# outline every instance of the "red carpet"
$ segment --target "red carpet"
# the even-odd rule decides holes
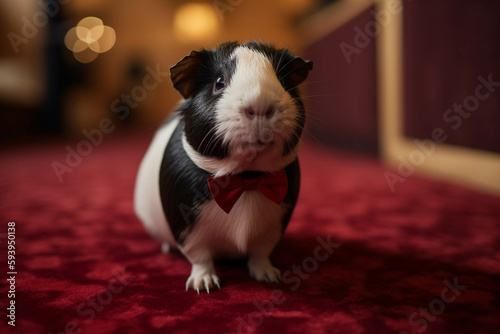
[[[150,137],[121,134],[109,137],[59,182],[50,166],[53,161],[64,162],[67,142],[36,144],[16,149],[3,150],[0,164],[1,182],[0,222],[1,260],[0,333],[251,333],[334,333],[339,334],[384,333],[500,333],[500,199],[461,188],[413,177],[398,185],[396,193],[391,192],[384,179],[385,167],[373,160],[337,153],[306,144],[301,153],[303,178],[301,195],[293,218],[273,257],[274,262],[285,274],[285,283],[267,285],[255,282],[249,277],[244,262],[222,262],[215,265],[223,284],[222,289],[208,295],[183,291],[190,269],[189,263],[177,254],[162,255],[158,244],[147,235],[133,213],[132,198],[135,174]],[[7,324],[8,285],[5,276],[7,272],[7,224],[10,220],[16,222],[15,328]],[[337,245],[324,248],[328,238]]]

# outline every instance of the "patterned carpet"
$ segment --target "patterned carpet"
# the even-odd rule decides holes
[[[1,244],[0,333],[319,333],[351,334],[372,333],[498,333],[500,326],[500,198],[416,177],[410,177],[392,193],[384,177],[385,167],[373,159],[328,150],[311,143],[304,145],[301,154],[303,177],[301,194],[293,217],[282,241],[273,255],[273,262],[284,272],[282,284],[261,284],[250,279],[244,261],[220,262],[215,265],[222,280],[222,289],[209,294],[197,294],[183,289],[190,270],[190,263],[177,253],[161,254],[159,244],[148,236],[133,213],[132,198],[135,173],[152,135],[122,134],[108,135],[98,147],[79,147],[89,155],[72,161],[59,181],[53,170],[54,160],[66,165],[67,146],[77,150],[78,142],[35,143],[18,148],[2,149],[0,164],[0,238]],[[7,224],[10,220],[16,223],[15,327],[8,326],[7,307],[9,303],[7,277]]]

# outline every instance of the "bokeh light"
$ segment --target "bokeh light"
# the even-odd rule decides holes
[[[219,18],[211,5],[204,3],[190,3],[184,5],[178,9],[174,18],[174,30],[176,37],[180,42],[187,43],[203,41],[215,36],[219,29]]]
[[[82,63],[89,63],[96,59],[100,53],[104,53],[110,50],[114,46],[116,39],[114,28],[104,25],[102,20],[96,17],[90,17],[86,17],[79,21],[77,25],[68,31],[65,36],[64,42],[67,48],[73,52],[75,59]]]

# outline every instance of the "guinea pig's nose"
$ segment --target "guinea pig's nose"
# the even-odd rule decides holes
[[[275,108],[274,108],[271,106],[267,108],[265,112],[265,117],[269,119],[273,116],[275,112]]]
[[[253,119],[256,115],[256,114],[253,108],[251,107],[246,107],[244,110],[244,112],[245,116],[249,119]]]
[[[254,108],[252,107],[246,107],[245,109],[244,107],[244,112],[245,116],[249,119],[252,119],[256,117],[257,116],[264,116],[269,119],[274,115],[275,111],[276,110],[272,107],[269,107],[264,109],[263,108],[261,112],[256,112]]]

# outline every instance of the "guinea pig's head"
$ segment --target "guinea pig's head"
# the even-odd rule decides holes
[[[312,67],[312,62],[303,60],[285,49],[277,49],[268,44],[253,42],[241,44],[234,42],[223,44],[213,50],[193,51],[170,69],[173,85],[185,99],[179,108],[185,122],[183,141],[184,149],[197,166],[217,175],[233,174],[249,171],[273,172],[283,168],[295,160],[305,121],[305,113],[304,106],[299,96],[298,87],[306,78]]]

